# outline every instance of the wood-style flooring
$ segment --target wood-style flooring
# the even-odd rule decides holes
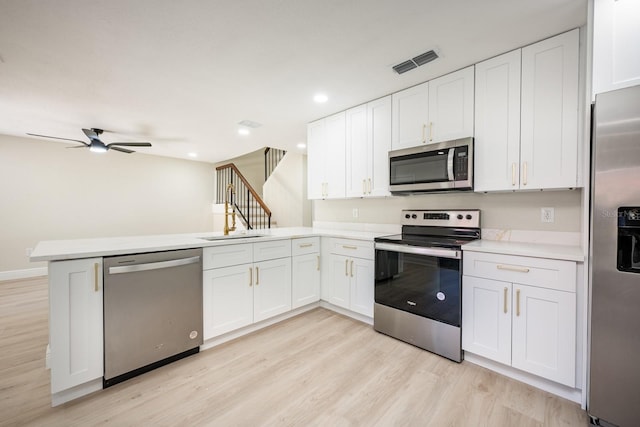
[[[320,308],[77,400],[54,408],[50,408],[49,371],[45,369],[45,350],[48,340],[48,300],[46,278],[0,282],[0,426],[92,426],[96,425],[129,426],[430,426],[587,426],[588,418],[578,405],[467,362],[458,364],[376,332],[368,325]]]

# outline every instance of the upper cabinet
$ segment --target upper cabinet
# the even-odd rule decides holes
[[[604,92],[640,84],[640,56],[637,49],[640,44],[640,3],[636,0],[594,0],[593,61],[593,94]]]
[[[576,187],[577,183],[578,135],[578,65],[579,35],[577,29],[491,59],[476,65],[475,134],[475,191],[533,190]]]
[[[309,124],[307,129],[308,171],[308,199],[341,198],[345,197],[345,142],[346,132],[345,111]]]
[[[391,95],[348,110],[346,114],[346,197],[376,197],[390,195],[388,187],[389,177],[388,152],[391,147]]]
[[[474,67],[471,66],[458,71],[396,93],[392,94],[392,146],[394,150],[454,139],[473,136],[474,112],[473,104],[474,92]]]

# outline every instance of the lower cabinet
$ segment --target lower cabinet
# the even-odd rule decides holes
[[[253,258],[254,262],[203,270],[203,332],[205,340],[292,310],[292,290],[291,245],[289,240],[280,240],[249,244],[235,245],[235,253],[249,254],[235,258],[243,261]],[[224,259],[225,263],[231,262],[226,255],[230,248],[221,246],[203,249],[204,260],[210,260],[208,266],[218,266],[216,259]],[[273,256],[280,258],[268,259]]]
[[[374,293],[374,277],[373,242],[353,241],[341,239],[331,239],[330,270],[329,280],[326,281],[328,301],[335,305],[369,317],[373,317]]]
[[[102,258],[92,258],[66,261],[53,261],[49,263],[49,326],[51,381],[51,393],[54,394],[102,377],[104,372],[103,365],[103,299]]]
[[[575,387],[576,325],[575,262],[464,252],[462,339],[462,345],[464,350],[570,387]]]

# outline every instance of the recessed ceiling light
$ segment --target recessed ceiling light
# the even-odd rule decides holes
[[[304,143],[298,143],[297,146],[297,148],[302,149],[306,148],[306,144]]]
[[[198,157],[198,154],[194,152],[190,152],[189,151],[188,156],[194,158]]]
[[[250,130],[248,128],[242,127],[238,129],[238,134],[241,135],[248,135],[250,134]]]
[[[318,93],[313,98],[316,103],[324,103],[328,101],[328,97],[326,94]]]

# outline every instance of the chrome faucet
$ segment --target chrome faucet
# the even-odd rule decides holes
[[[229,201],[231,200],[231,196],[236,193],[233,184],[228,184],[225,191],[225,195],[224,206],[225,204],[224,213],[224,230],[223,228],[224,235],[228,235],[230,231],[236,231],[236,216],[235,209],[232,204],[232,212],[229,212]],[[230,214],[232,217],[232,226],[229,228],[228,217]]]

